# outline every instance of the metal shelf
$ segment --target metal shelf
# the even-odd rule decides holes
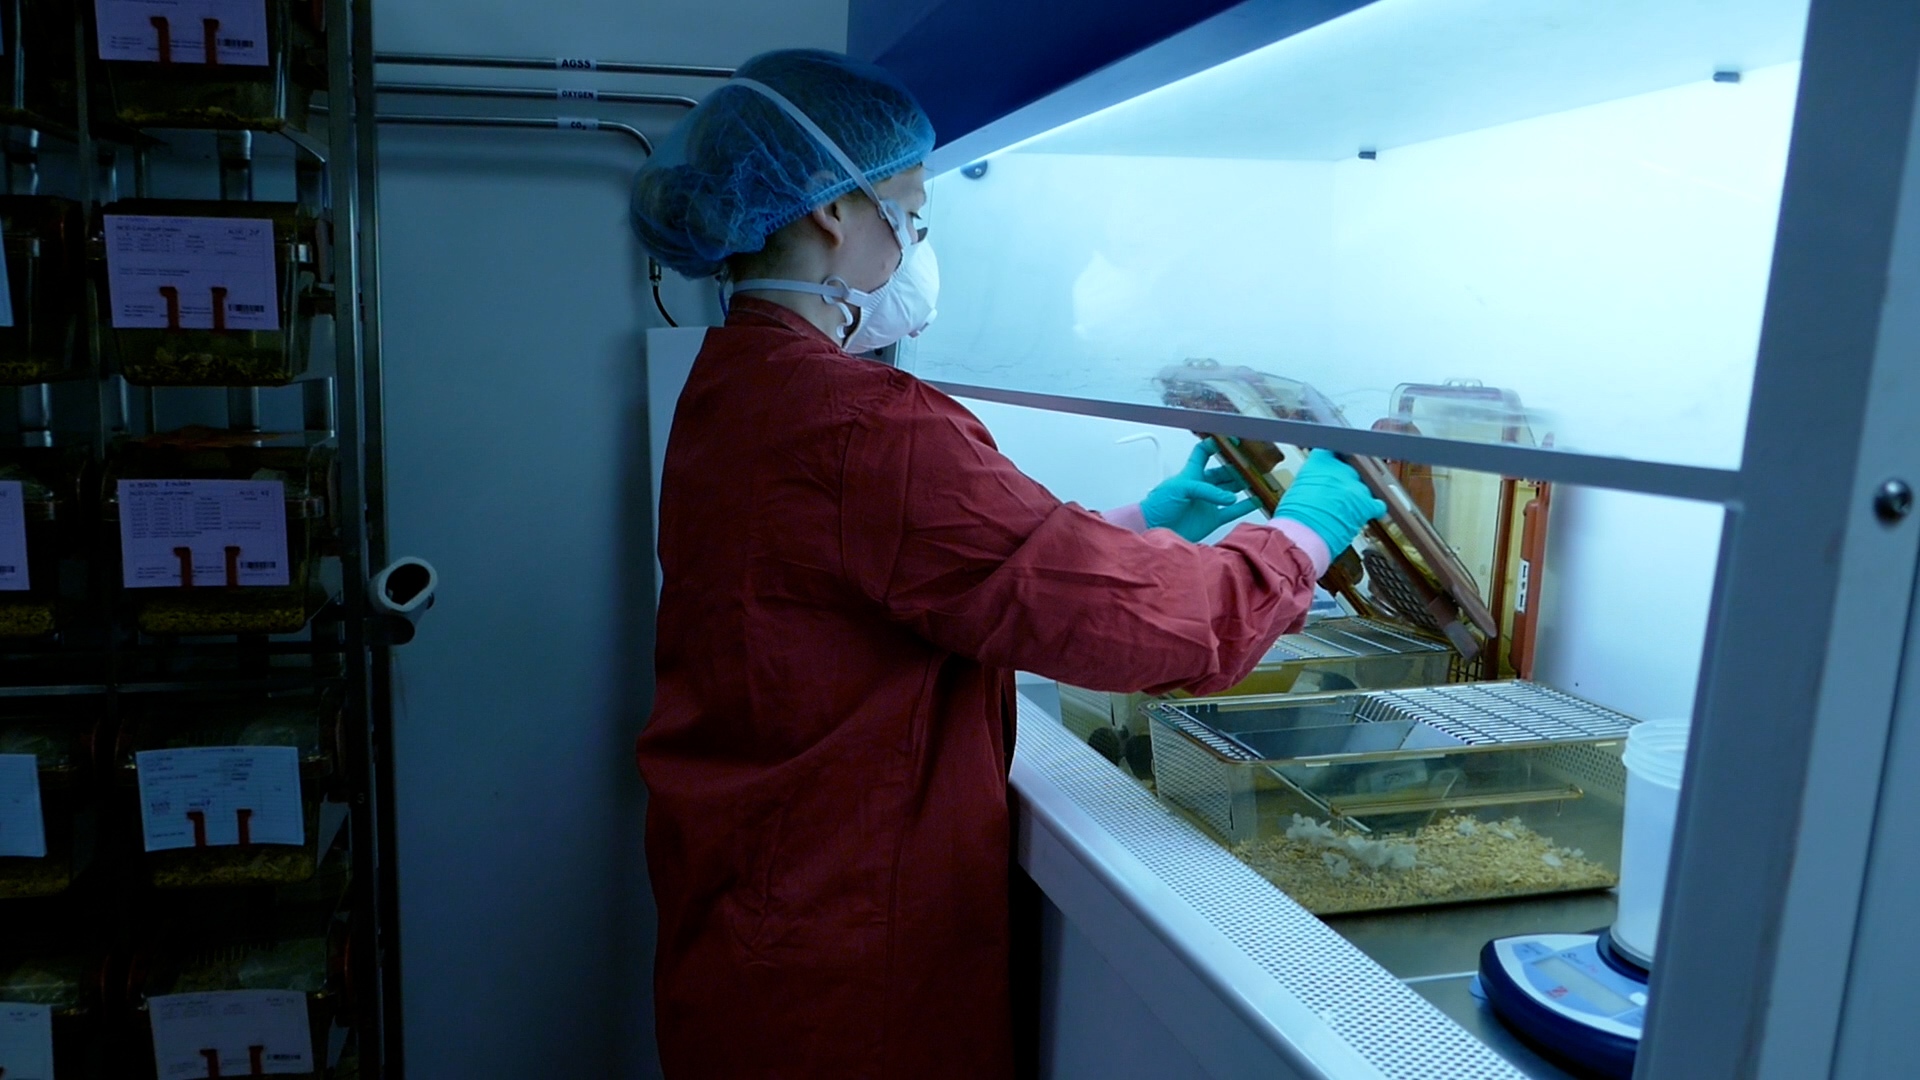
[[[1391,460],[1446,466],[1515,477],[1725,504],[1736,503],[1741,493],[1741,472],[1599,456],[1502,444],[1468,442],[1234,414],[1048,394],[934,380],[930,383],[951,396],[1039,409],[1330,449]]]
[[[724,67],[606,60],[578,57],[512,57],[496,56],[382,52],[375,55],[375,63],[384,65],[469,68],[476,69],[594,72],[616,74],[728,79],[734,75],[733,69]]]
[[[335,305],[332,355],[316,359],[297,392],[307,442],[323,439],[339,447],[334,536],[340,573],[325,572],[332,594],[299,635],[158,637],[135,635],[128,626],[115,566],[98,564],[112,546],[72,541],[91,560],[85,609],[57,642],[0,642],[0,699],[95,697],[114,700],[216,691],[262,693],[319,686],[342,687],[347,752],[341,782],[352,794],[353,918],[372,934],[376,963],[359,964],[349,975],[362,1075],[388,1080],[401,1075],[395,837],[390,813],[393,786],[387,740],[391,703],[385,639],[369,629],[364,588],[368,568],[385,558],[376,257],[370,209],[374,194],[372,9],[370,0],[324,0],[327,27],[325,95],[339,114],[317,111],[309,125],[274,131],[296,150],[270,156],[278,168],[289,155],[298,201],[329,216]],[[118,438],[151,433],[153,388],[130,387],[103,361],[104,294],[90,288],[80,314],[89,374],[72,380],[91,388],[17,392],[22,432],[0,437],[26,446],[49,440],[87,445],[99,461]],[[117,195],[121,174],[112,163],[113,147],[131,147],[134,193],[145,196],[153,158],[169,153],[168,143],[130,128],[94,124],[88,75],[93,44],[86,7],[73,7],[77,126],[33,125],[73,145],[72,189],[59,191],[93,211]],[[220,132],[218,161],[204,163],[205,173],[217,172],[223,199],[253,199],[252,143],[244,133]],[[118,933],[130,933],[141,912],[109,855],[87,887]],[[260,394],[228,387],[226,424],[239,431],[260,423]],[[129,939],[103,940],[102,947],[126,948]],[[189,396],[186,407],[201,409],[207,402]],[[54,398],[73,416],[53,414]],[[38,151],[66,155],[67,145]],[[19,54],[9,39],[8,61]]]

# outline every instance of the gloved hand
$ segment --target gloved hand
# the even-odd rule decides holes
[[[1199,542],[1220,527],[1252,512],[1258,503],[1250,497],[1240,499],[1238,492],[1244,490],[1244,484],[1231,468],[1206,469],[1207,462],[1218,451],[1212,440],[1203,440],[1196,446],[1182,470],[1153,489],[1139,505],[1148,528],[1170,528],[1188,541]]]
[[[1311,452],[1292,485],[1285,492],[1274,515],[1276,520],[1286,518],[1307,526],[1326,543],[1330,553],[1336,556],[1350,546],[1366,523],[1384,516],[1388,510],[1385,503],[1375,497],[1354,469],[1329,450],[1317,449]]]

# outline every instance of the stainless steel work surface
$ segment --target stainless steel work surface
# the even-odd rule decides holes
[[[1491,939],[1529,933],[1576,933],[1601,929],[1612,922],[1617,904],[1611,891],[1324,918],[1324,922],[1533,1080],[1561,1080],[1573,1076],[1535,1053],[1502,1025],[1485,1003],[1472,996],[1468,985],[1478,966],[1480,948]]]

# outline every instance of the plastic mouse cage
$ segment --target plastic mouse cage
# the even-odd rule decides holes
[[[1634,718],[1537,684],[1501,681],[1382,691],[1164,701],[1148,705],[1158,794],[1315,914],[1327,914],[1611,887],[1618,882],[1625,773],[1619,757]]]

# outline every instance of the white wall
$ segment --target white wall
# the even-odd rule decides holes
[[[626,193],[638,151],[613,136],[385,129],[380,160],[392,550],[429,558],[443,574],[442,598],[416,641],[397,652],[396,770],[408,1072],[423,1080],[558,1074],[626,1078],[656,1075],[650,997],[652,909],[642,858],[643,795],[630,754],[651,695],[651,590],[643,330],[658,323],[626,220]],[[382,51],[548,55],[732,65],[768,47],[843,46],[846,0],[639,2],[527,5],[495,0],[450,8],[417,0],[382,0],[375,33]],[[385,79],[556,85],[554,75],[390,69]],[[672,282],[667,303],[685,318],[713,314],[708,291]],[[712,83],[603,77],[564,83],[700,92]],[[602,108],[601,116],[629,116],[658,136],[678,115],[671,110]],[[443,105],[410,98],[385,101],[386,111],[431,111]]]
[[[1279,161],[1047,153],[1047,139],[991,160],[985,177],[941,176],[932,193],[932,236],[944,258],[941,320],[908,350],[903,364],[923,375],[1065,393],[1152,399],[1151,375],[1163,365],[1200,355],[1311,381],[1363,424],[1384,413],[1394,385],[1468,377],[1515,390],[1564,449],[1716,467],[1737,467],[1798,75],[1797,62],[1750,72],[1736,85],[1707,81],[1381,152],[1379,160]]]

